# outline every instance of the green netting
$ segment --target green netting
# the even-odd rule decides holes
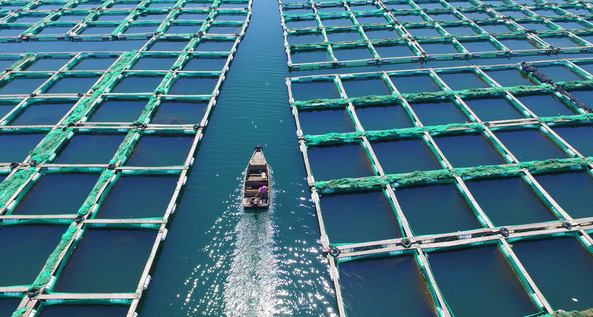
[[[347,133],[332,133],[314,136],[315,135],[305,135],[304,137],[306,142],[311,146],[323,144],[338,143],[353,141],[358,138],[365,136],[372,140],[391,139],[403,136],[408,137],[418,137],[422,136],[424,132],[428,132],[432,134],[440,134],[451,130],[468,129],[476,129],[482,131],[484,130],[484,125],[477,123],[470,123],[466,124],[458,123],[450,123],[452,124],[443,125],[418,127],[399,129],[394,129],[378,131],[371,131]]]
[[[593,80],[585,80],[581,81],[563,82],[559,82],[555,84],[567,90],[584,89],[588,89],[592,87],[593,85]]]
[[[28,307],[23,307],[19,309],[14,312],[11,317],[20,317],[26,312],[27,308]]]
[[[48,21],[49,17],[50,16],[48,16],[36,23],[31,27],[21,34],[24,36],[25,35],[32,35],[35,31],[36,33],[37,29],[44,25],[45,25],[47,19]]]
[[[175,76],[175,73],[174,72],[170,72],[168,73],[167,73],[161,83],[155,91],[155,93],[160,93],[165,94],[168,92],[170,84],[171,79]]]
[[[584,121],[588,121],[593,119],[593,113],[586,113],[588,114],[576,115],[567,115],[551,117],[538,117],[537,120],[542,123],[548,123],[563,122],[568,121],[575,122]]]
[[[522,85],[510,87],[475,88],[456,91],[451,90],[429,93],[407,94],[403,94],[404,98],[409,101],[426,101],[442,99],[443,98],[457,95],[462,97],[479,98],[497,96],[508,92],[515,95],[522,94],[526,94],[536,92],[544,92],[553,91],[554,87],[550,84],[542,84],[538,85]]]
[[[135,17],[136,16],[128,16],[119,26],[114,29],[115,30],[111,33],[117,35],[121,34],[123,29],[128,27],[130,24],[129,22],[133,21]],[[123,23],[124,22],[125,20],[125,23]]]
[[[542,84],[531,86],[523,85],[512,87],[475,88],[455,91],[449,90],[436,92],[408,93],[400,94],[408,101],[431,101],[442,100],[445,98],[455,96],[475,98],[482,98],[496,96],[504,94],[508,92],[512,94],[526,94],[540,92],[549,92],[554,90],[554,86],[550,84]],[[328,106],[343,105],[351,102],[355,104],[360,103],[381,103],[396,102],[400,98],[395,95],[388,95],[382,96],[371,95],[362,97],[343,99],[317,99],[302,101],[296,101],[291,104],[299,109],[310,108],[327,108]]]
[[[6,69],[7,71],[10,70],[10,71],[13,70],[24,63],[25,62],[32,57],[35,56],[35,53],[34,53],[28,52],[30,53],[27,53],[20,59]]]
[[[360,178],[345,178],[327,181],[317,181],[314,187],[325,192],[346,191],[363,191],[377,189],[385,185],[394,183],[398,187],[414,185],[440,181],[453,178],[455,176],[476,178],[479,177],[498,177],[518,175],[522,169],[526,169],[534,173],[540,173],[557,171],[578,166],[585,166],[593,162],[593,158],[569,158],[565,159],[553,159],[542,161],[526,162],[513,165],[502,166],[504,165],[481,166],[466,168],[457,168],[452,170],[416,171],[411,173],[395,174],[391,174],[384,176],[375,176]]]
[[[286,22],[291,21],[298,21],[302,19],[307,20],[309,20],[306,18],[310,18],[314,19],[316,15],[314,14],[316,13],[298,14],[288,14],[284,13],[281,15],[285,18],[289,18],[290,19],[285,19]],[[290,18],[294,17],[297,19],[292,19]]]
[[[561,170],[581,166],[586,166],[593,162],[593,160],[589,158],[568,158],[566,159],[552,159],[541,161],[523,162],[516,165],[505,165],[480,166],[465,168],[458,168],[454,169],[455,175],[462,177],[469,177],[473,178],[482,177],[494,177],[518,175],[522,169],[526,169],[533,173],[542,173]]]
[[[580,166],[585,166],[592,163],[593,161],[591,158],[580,158],[576,158],[558,159],[551,159],[543,161],[537,161],[522,163],[520,163],[521,166],[527,168],[530,172],[537,173],[541,173],[551,171],[560,170],[573,167]]]
[[[493,166],[478,166],[466,168],[459,168],[455,169],[455,175],[462,177],[467,177],[471,178],[478,177],[494,177],[507,176],[518,175],[521,171],[522,167],[520,165],[504,166],[495,165]]]
[[[593,308],[583,311],[574,311],[568,312],[560,311],[556,312],[551,315],[546,313],[546,317],[593,317]]]
[[[136,55],[137,51],[131,51],[124,53],[117,63],[114,64],[101,80],[101,81],[91,88],[95,91],[91,97],[83,98],[64,122],[67,125],[76,122],[82,118],[89,108],[101,95],[107,87],[113,83],[121,73],[124,68]],[[39,163],[43,162],[50,158],[65,139],[71,137],[74,133],[69,129],[64,130],[54,130],[47,135],[41,144],[37,146],[34,150],[30,152],[31,156],[31,160],[35,160]]]
[[[99,179],[93,188],[91,192],[85,201],[82,207],[80,207],[77,214],[80,216],[83,216],[88,214],[92,206],[96,201],[99,193],[101,189],[104,185],[108,183],[109,179],[115,174],[115,170],[105,170],[101,175]]]
[[[299,109],[314,108],[323,108],[334,107],[338,105],[346,105],[351,102],[354,103],[381,103],[396,102],[399,98],[393,95],[380,96],[372,95],[361,97],[342,99],[315,99],[304,101],[296,101],[291,104]]]
[[[114,164],[121,161],[122,160],[131,152],[135,143],[137,139],[136,136],[140,136],[134,130],[130,130],[123,141],[120,145],[115,156],[114,157],[109,163],[110,164]]]
[[[75,108],[65,120],[63,124],[68,125],[77,122],[85,115],[96,100],[99,99],[106,89],[115,81],[116,81],[122,70],[127,66],[129,62],[133,60],[137,53],[137,51],[124,52],[121,58],[115,64],[111,66],[109,70],[102,78],[99,82],[90,88],[95,92],[89,97],[82,98]]]
[[[52,273],[54,269],[58,262],[60,253],[69,245],[78,229],[77,225],[73,223],[63,235],[60,242],[54,251],[49,256],[43,269],[40,274],[34,282],[31,287],[40,289],[48,283],[51,279]]]
[[[56,149],[68,138],[75,134],[69,128],[64,130],[58,129],[51,132],[44,138],[43,142],[30,152],[32,162],[34,160],[40,163],[44,162],[53,155]]]
[[[5,208],[7,202],[17,191],[30,176],[36,172],[36,168],[29,168],[25,169],[19,170],[9,178],[0,183],[0,209]]]
[[[376,189],[380,189],[382,186],[393,183],[397,183],[401,185],[410,185],[435,180],[452,178],[453,176],[452,172],[445,170],[436,170],[434,171],[416,171],[411,173],[399,174],[392,174],[384,176],[375,176],[360,178],[345,178],[327,181],[319,181],[315,183],[315,188],[325,191],[333,192],[334,191],[364,191]]]
[[[155,32],[155,33],[162,34],[166,32],[165,30],[169,28],[171,26],[171,22],[170,21],[175,19],[174,16],[176,14],[171,14],[164,20],[168,22],[164,23],[162,23]],[[200,31],[202,29],[201,27]]]
[[[366,44],[370,42],[366,40],[362,39],[360,40],[350,41],[328,42],[323,42],[307,44],[292,44],[288,46],[295,51],[305,51],[314,50],[325,49],[329,46],[346,46],[351,44],[357,47],[368,47],[360,44]],[[397,39],[393,39],[387,43],[393,43],[401,45],[405,45],[406,41],[400,41]]]
[[[152,113],[157,106],[158,108],[159,98],[155,96],[152,96],[148,102],[140,116],[140,118],[135,122],[141,123],[145,123],[145,122],[149,117]]]
[[[64,121],[64,125],[68,125],[77,121],[81,119],[88,109],[93,102],[100,93],[95,92],[91,97],[85,97],[81,99],[78,103],[76,107]]]
[[[121,73],[121,72],[130,61],[134,58],[138,51],[136,50],[123,53],[121,58],[116,63],[111,66],[109,70],[98,83],[90,88],[95,91],[104,89],[116,79]]]
[[[63,48],[57,52],[37,55],[33,53],[23,54],[12,54],[5,58],[11,59],[6,64],[14,63],[8,71],[18,70],[25,63],[29,64],[36,58],[69,59],[68,67],[37,72],[38,75],[48,76],[52,72],[54,78],[60,78],[64,71],[72,70],[74,63],[88,57],[97,57],[106,60],[100,65],[107,65],[108,59],[119,56],[117,62],[104,72],[100,80],[92,87],[90,94],[80,95],[76,98],[69,94],[62,93],[49,96],[37,96],[36,100],[56,100],[72,102],[76,99],[78,102],[62,123],[52,128],[41,128],[37,127],[21,129],[21,132],[43,129],[47,135],[42,142],[30,152],[31,158],[39,163],[43,163],[52,160],[57,150],[64,145],[73,134],[73,124],[83,120],[105,95],[110,87],[125,74],[125,69],[138,55],[138,51],[132,51],[126,52],[121,55],[115,50],[126,50],[123,43],[110,52],[103,48],[101,53],[88,53],[70,52],[68,48]],[[174,1],[170,6],[174,5],[176,9],[157,10],[148,7],[153,4],[160,2],[143,0],[136,9],[120,9],[116,8],[101,12],[101,8],[123,2],[110,0],[99,3],[100,9],[80,9],[70,8],[69,4],[95,4],[94,0],[88,2],[84,0],[69,0],[68,4],[63,9],[47,11],[45,18],[35,24],[31,23],[26,31],[23,25],[16,25],[12,27],[21,28],[29,35],[31,40],[86,40],[97,41],[89,37],[100,37],[100,34],[82,34],[87,26],[98,27],[112,26],[111,31],[115,35],[123,33],[125,27],[129,27],[129,22],[136,17],[135,13],[169,13],[165,20],[158,21],[159,28],[156,33],[161,32],[171,25],[172,18],[180,12],[179,8],[189,2],[185,0]],[[58,245],[48,258],[43,268],[31,286],[29,290],[48,288],[51,280],[58,277],[73,248],[77,241],[75,240],[78,228],[71,218],[63,219],[39,219],[8,221],[0,223],[0,225],[20,225],[36,223],[42,223],[63,224],[66,231],[62,236]],[[100,192],[118,172],[112,165],[107,168],[94,165],[90,166],[85,164],[75,167],[67,167],[59,166],[50,168],[50,172],[60,173],[71,172],[77,169],[89,169],[84,171],[95,173],[102,171],[101,175],[85,202],[78,210],[77,216],[88,216],[92,206],[100,199]],[[31,179],[37,169],[24,166],[19,166],[12,175],[0,184],[0,205],[3,209],[8,203],[10,198]],[[200,38],[178,37],[173,36],[151,39],[141,38],[146,42],[150,44],[157,40],[170,40],[183,39],[190,42],[181,55],[177,55],[177,61],[172,70],[178,69],[187,61],[191,53],[195,56],[214,56],[227,58],[233,55],[234,51],[230,53],[210,52],[198,53],[188,52],[200,42]],[[150,116],[155,110],[159,103],[158,93],[166,93],[173,83],[176,73],[170,71],[166,72],[158,72],[157,76],[164,76],[163,81],[155,91],[158,96],[152,96],[146,105],[137,123],[148,123]],[[141,135],[138,131],[132,127],[119,147],[115,156],[109,164],[117,164],[126,160],[133,150],[135,144]],[[224,11],[217,11],[220,0],[212,2],[194,1],[189,3],[210,6],[210,8],[184,10],[184,13],[209,13],[208,19],[202,26],[201,31],[205,31],[212,22],[217,13],[234,14],[241,11],[234,8]],[[161,217],[155,218],[146,218],[146,223],[129,223],[107,224],[106,227],[141,228],[152,230],[158,230],[163,226]],[[89,299],[64,301],[59,299],[50,304],[106,304],[129,305],[139,299],[113,300],[97,300]],[[186,172],[187,168],[178,167],[178,169],[161,169],[149,170],[148,168],[130,169],[122,173],[138,174],[151,173],[177,175]],[[87,128],[75,126],[83,132],[113,133],[116,128],[111,125],[99,123]],[[197,133],[172,124],[168,129],[159,130],[159,133],[168,134]],[[96,19],[100,16],[113,14],[118,16],[124,13],[128,16],[117,26],[110,18],[105,22]],[[237,36],[225,36],[212,34],[204,40],[231,40],[235,49]],[[224,70],[216,72],[202,72],[199,77],[214,77],[219,78],[225,74]],[[70,21],[65,22],[57,21],[59,17],[72,14],[79,17],[77,23]],[[186,96],[172,99],[210,100],[212,95],[197,97]],[[56,27],[54,32],[64,32],[59,34],[37,34],[46,27]],[[227,22],[213,22],[217,25],[236,25],[245,29],[247,23]],[[16,72],[9,75],[4,72],[6,79],[10,80],[16,76],[30,77],[29,75]],[[13,316],[24,316],[28,308],[23,308],[14,312]],[[251,1],[231,1],[224,3],[244,3],[251,6]],[[20,41],[20,38],[14,39],[6,36],[2,41]],[[20,195],[25,195],[27,190],[34,186],[32,181]],[[126,95],[123,99],[133,99],[138,100],[138,96]],[[33,303],[38,305],[40,300],[45,305],[44,300],[32,298]],[[11,15],[6,18],[21,15],[15,12],[5,11]],[[40,5],[42,2],[30,2],[28,7]],[[71,27],[66,36],[64,29],[57,30],[61,27]],[[156,71],[147,71],[147,75],[155,76]],[[119,39],[130,39],[130,36],[123,36]],[[85,75],[91,75],[89,71],[83,71]],[[124,0],[124,3],[131,3],[135,1]],[[160,220],[150,224],[151,219]],[[139,97],[144,102],[149,98]],[[60,256],[65,254],[64,258],[60,262]],[[134,21],[133,25],[143,25]],[[55,4],[47,1],[42,4]],[[117,129],[121,132],[130,129]],[[177,25],[184,22],[172,22]],[[46,21],[53,21],[48,26]],[[80,34],[72,37],[73,33]],[[98,228],[102,224],[95,224]],[[136,34],[137,39],[142,37]],[[249,19],[249,14],[244,16]],[[207,110],[212,110],[210,105]],[[24,12],[28,16],[30,12]],[[179,193],[175,192],[174,197]],[[136,47],[136,43],[131,43]],[[19,296],[23,296],[22,291]],[[8,174],[7,170],[3,173]]]
[[[174,70],[177,69],[181,68],[181,67],[184,62],[188,57],[189,56],[189,52],[185,51],[178,55],[178,58],[176,62],[172,65],[170,69]]]
[[[182,50],[185,51],[190,51],[200,42],[200,38],[196,38],[198,37],[191,39],[184,49]]]

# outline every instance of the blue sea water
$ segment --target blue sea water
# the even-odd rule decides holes
[[[314,209],[308,201],[309,193],[292,117],[289,111],[285,77],[304,75],[312,72],[290,74],[287,69],[277,5],[276,1],[254,2],[252,22],[232,64],[185,188],[180,198],[177,212],[170,220],[168,238],[161,248],[151,272],[153,280],[138,309],[140,316],[333,316],[337,314],[333,289],[318,239],[319,231]],[[347,308],[351,316],[389,314],[406,306],[406,313],[420,316],[434,313],[421,275],[412,258],[402,257],[366,262],[353,262],[342,267]],[[452,184],[399,190],[396,194],[401,200],[404,211],[416,216],[409,219],[416,234],[449,232],[453,230],[478,228],[477,221]],[[125,239],[134,247],[146,248],[151,241],[150,234],[138,231],[147,239],[138,239],[128,232],[103,232],[96,229],[83,239],[77,254],[66,268],[57,289],[68,291],[127,291],[134,288],[139,264],[134,257],[134,276],[122,278],[118,271],[103,270],[99,276],[111,276],[109,280],[85,276],[87,268],[104,269],[92,260],[104,248]],[[351,204],[346,217],[336,214],[327,215],[337,220],[328,229],[337,242],[401,237],[395,220],[380,193],[372,193],[377,218],[358,213],[363,207]],[[268,213],[246,215],[239,206],[242,174],[253,147],[257,143],[262,144],[273,169],[272,195],[275,203]],[[159,137],[144,137],[126,165],[135,166],[180,165],[185,158],[189,143],[176,137],[177,144]],[[135,202],[122,202],[121,193],[129,193],[136,198],[151,191],[143,191],[140,184],[126,188],[125,179],[120,179],[98,214],[99,218],[115,215],[129,217],[152,215],[152,211],[163,208],[167,201],[146,199],[133,210],[118,211]],[[409,148],[419,144],[414,140],[396,144],[380,143],[386,152],[376,154],[389,172],[438,169],[438,164],[430,152],[418,158],[410,156],[409,163],[393,159],[390,152],[395,147]],[[424,124],[459,122],[467,120],[454,104],[418,104],[411,104]],[[106,100],[91,121],[134,121],[146,102],[109,104]],[[488,152],[472,157],[467,164],[456,146],[476,146],[468,141],[447,146],[445,138],[436,141],[456,167],[474,164],[472,160],[502,160]],[[163,103],[152,123],[196,123],[187,119],[187,106],[176,105],[169,110]],[[142,78],[131,76],[121,81],[115,92],[150,91],[163,78]],[[57,47],[44,47],[36,43],[0,45],[7,52],[56,50],[71,51],[83,49],[82,43],[71,42]],[[354,160],[344,169],[356,176],[374,175],[359,146],[345,156]],[[344,86],[350,97],[372,94],[390,94],[387,87],[367,81],[363,84],[351,82]],[[84,49],[111,50],[139,49],[145,41],[122,41],[113,43],[89,42]],[[438,91],[438,86],[426,76],[420,90],[405,77],[392,79],[403,92]],[[447,265],[460,261],[458,256],[435,254],[431,263],[445,271],[437,276],[437,283],[450,271]],[[373,67],[318,71],[318,73],[384,70],[417,67],[409,65],[389,65],[383,68]],[[171,93],[187,94],[199,80],[187,78],[178,82]],[[443,79],[455,89],[474,88],[483,84],[477,77],[473,82],[463,83],[461,79]],[[509,273],[505,261],[490,263],[487,259],[498,255],[487,254],[482,257],[492,271]],[[195,49],[229,51],[230,42],[209,42]],[[362,217],[367,231],[349,235],[343,228],[358,228],[348,220]],[[336,165],[325,154],[317,159],[325,166],[313,171],[323,179],[328,168]],[[152,50],[182,49],[188,42],[159,42]],[[522,153],[521,144],[515,138],[507,144],[522,161],[534,153]],[[435,223],[423,223],[424,212],[438,209],[449,217],[434,218]],[[395,128],[372,116],[360,122],[382,129]],[[513,311],[532,312],[522,299],[517,305],[503,294]],[[469,65],[468,61],[429,62],[429,67]],[[189,63],[184,70],[220,70],[219,66],[208,69],[200,63]],[[457,268],[456,275],[470,275],[480,271],[470,265],[465,270]],[[437,199],[425,202],[423,211],[413,212],[427,195]],[[370,305],[359,298],[380,299],[385,305]],[[90,314],[87,308],[73,308],[67,314]],[[410,126],[409,118],[394,113],[402,119],[396,123],[402,127]],[[126,258],[125,250],[108,255],[108,259]],[[311,92],[304,88],[297,100],[311,99]],[[314,92],[338,99],[337,90]],[[335,210],[341,210],[349,201],[336,199]],[[61,309],[55,307],[46,309],[42,316],[50,316]],[[378,219],[386,219],[379,231],[372,232]],[[68,190],[76,193],[89,192],[90,186]],[[106,69],[113,60],[105,58],[100,69]],[[163,192],[162,198],[170,197],[171,184]],[[385,113],[381,108],[367,108],[368,112]],[[397,305],[391,306],[390,297],[398,295]],[[333,152],[331,159],[341,160],[340,152]],[[13,305],[3,299],[0,309]],[[344,120],[342,126],[351,130],[350,121]],[[341,109],[338,119],[349,119]],[[453,302],[459,303],[459,298],[445,294]],[[485,276],[486,284],[498,278]],[[485,64],[493,61],[478,60],[472,62]],[[210,85],[205,85],[204,93],[211,92]],[[13,87],[4,87],[8,93],[13,93]],[[30,83],[36,88],[44,81]],[[138,258],[147,258],[140,250]],[[395,274],[393,267],[403,269]],[[467,254],[480,253],[471,249]],[[446,48],[440,44],[434,50]],[[132,106],[123,111],[122,105]],[[505,59],[504,63],[519,61]],[[20,207],[24,212],[26,200]],[[407,306],[412,301],[420,304]],[[333,34],[347,37],[351,34]],[[95,313],[104,309],[96,307]]]

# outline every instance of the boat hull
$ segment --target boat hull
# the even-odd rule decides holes
[[[268,165],[263,153],[263,148],[258,145],[255,149],[253,154],[248,164],[245,174],[245,179],[243,189],[243,196],[242,205],[246,211],[256,211],[261,210],[263,211],[268,209],[270,204],[270,177]],[[259,192],[264,185],[267,189],[264,194]]]

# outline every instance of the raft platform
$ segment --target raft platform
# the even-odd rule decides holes
[[[198,147],[213,111],[225,77],[250,21],[252,0],[198,1],[185,0],[166,2],[153,0],[92,2],[73,0],[69,1],[1,1],[0,6],[0,66],[0,105],[9,112],[0,112],[0,136],[8,138],[40,134],[40,143],[32,145],[30,153],[19,160],[0,162],[0,227],[38,224],[63,226],[65,233],[32,284],[0,287],[0,297],[22,299],[12,316],[34,316],[48,305],[89,304],[128,306],[128,317],[137,316],[136,310],[144,292],[150,285],[153,262],[168,232],[168,226],[196,156]],[[155,239],[147,253],[134,291],[126,293],[78,292],[55,291],[63,272],[90,230],[102,228],[130,230],[134,232],[153,232]],[[120,179],[131,177],[174,177],[177,181],[166,206],[158,217],[139,217],[107,219],[101,217],[101,207]],[[96,175],[97,180],[79,210],[64,214],[18,214],[20,205],[45,176],[56,175]],[[60,164],[60,156],[69,151],[68,147],[80,148],[77,138],[92,136],[118,136],[122,140],[111,157],[100,163],[69,162]],[[188,149],[181,158],[178,154],[175,162],[162,163],[148,160],[131,161],[139,144],[154,142],[161,138],[175,138]],[[41,123],[27,117],[29,111],[56,104],[71,104],[68,110],[51,124]],[[193,117],[179,123],[157,113],[161,110],[181,106],[188,108]],[[118,104],[122,107],[140,105],[134,119],[117,120],[113,106]],[[33,53],[20,53],[21,44]],[[137,79],[147,82],[138,86]]]

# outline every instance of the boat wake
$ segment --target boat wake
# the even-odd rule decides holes
[[[276,305],[278,301],[276,297],[276,290],[280,283],[277,257],[274,253],[275,249],[274,235],[275,231],[272,218],[274,208],[271,204],[268,211],[249,213],[242,213],[234,231],[235,236],[234,249],[231,259],[230,269],[224,285],[223,295],[225,306],[224,312],[226,316],[273,316],[276,312]],[[274,199],[273,192],[270,192],[270,202]]]
[[[270,194],[270,201],[274,202],[267,211],[245,212],[242,205],[244,176],[236,178],[238,185],[223,203],[226,208],[205,234],[204,241],[210,240],[207,245],[199,249],[199,253],[206,256],[195,267],[185,282],[189,288],[186,294],[177,296],[186,298],[182,308],[184,316],[227,316],[231,317],[288,316],[337,316],[334,309],[333,290],[331,282],[323,272],[327,270],[327,265],[318,245],[313,241],[302,240],[301,233],[292,236],[292,223],[287,223],[286,218],[298,222],[302,215],[292,218],[295,212],[281,206],[277,197],[287,195],[277,189],[273,177]],[[299,204],[296,208],[311,208],[306,202],[307,197],[298,197]],[[304,232],[310,235],[318,235],[317,227],[304,227]],[[309,217],[314,213],[302,213]],[[303,193],[308,189],[304,184]]]

